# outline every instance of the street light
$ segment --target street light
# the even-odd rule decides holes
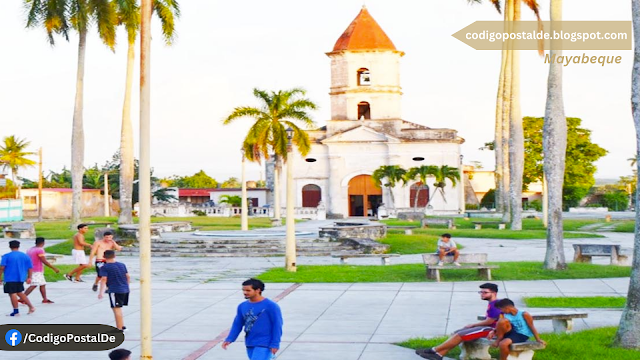
[[[285,261],[285,267],[287,271],[296,272],[296,247],[295,230],[294,207],[294,195],[295,197],[293,182],[292,167],[293,163],[292,148],[292,141],[294,130],[290,127],[286,129],[288,142],[287,145],[287,172],[286,221],[286,238]]]
[[[242,155],[241,184],[242,193],[241,194],[241,231],[248,231],[248,217],[247,194],[247,189],[245,175],[245,155],[244,148],[240,149]]]

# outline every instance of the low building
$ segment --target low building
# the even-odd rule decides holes
[[[46,219],[62,219],[71,217],[72,201],[73,191],[69,188],[44,188],[42,191],[42,216]],[[104,216],[104,197],[99,189],[83,189],[81,213],[81,217],[87,217]],[[23,211],[24,217],[38,217],[38,189],[21,189],[21,196],[23,203]],[[110,213],[114,215],[119,212],[119,204],[109,196],[110,208]]]
[[[466,186],[470,186],[477,199],[478,204],[490,189],[495,189],[495,171],[477,170],[470,166],[464,166],[464,173],[469,179],[469,184]],[[542,201],[542,183],[539,182],[529,184],[528,188],[522,192],[522,197],[523,207],[526,207],[529,202],[536,200]],[[466,203],[471,203],[468,199]]]

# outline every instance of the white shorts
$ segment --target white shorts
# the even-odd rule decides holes
[[[74,260],[75,263],[81,265],[88,264],[88,263],[84,250],[79,250],[73,249],[72,252],[72,256]]]
[[[38,286],[45,285],[47,284],[43,272],[33,272],[32,275],[31,282],[30,286]]]

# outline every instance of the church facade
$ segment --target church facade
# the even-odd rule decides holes
[[[364,6],[360,12],[337,41],[332,51],[326,54],[331,60],[331,118],[323,128],[308,131],[312,145],[310,153],[303,157],[295,151],[288,161],[292,164],[294,186],[296,195],[296,207],[317,207],[320,201],[326,207],[327,215],[335,217],[362,216],[376,215],[379,205],[383,204],[392,217],[401,211],[412,211],[416,201],[419,209],[423,210],[428,202],[434,213],[458,213],[464,210],[464,197],[463,186],[459,183],[455,188],[448,180],[443,195],[435,191],[434,178],[429,178],[426,185],[412,181],[403,186],[402,182],[393,188],[375,186],[371,176],[376,169],[383,165],[398,165],[406,169],[425,165],[448,166],[461,169],[460,145],[465,141],[453,129],[433,128],[403,120],[401,110],[400,61],[404,53],[396,49],[393,43]],[[281,173],[281,188],[280,205],[284,208],[286,201],[286,164]]]

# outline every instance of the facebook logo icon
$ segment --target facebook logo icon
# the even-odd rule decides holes
[[[16,346],[20,343],[22,339],[22,335],[21,334],[18,330],[14,329],[10,330],[6,333],[5,338],[6,342],[11,346]]]

